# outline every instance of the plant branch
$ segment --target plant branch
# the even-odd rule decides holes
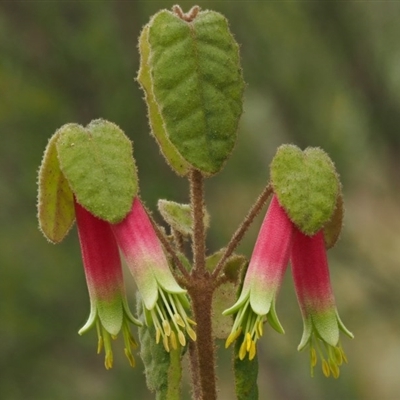
[[[193,227],[192,249],[193,251],[193,272],[196,273],[204,274],[206,270],[205,267],[205,251],[206,253],[205,238],[204,213],[204,180],[201,172],[195,169],[192,169],[190,175],[190,196],[192,213]]]
[[[271,194],[273,189],[269,183],[265,188],[249,211],[245,219],[242,223],[238,228],[232,237],[225,251],[212,274],[213,278],[217,279],[221,272],[224,267],[226,261],[231,255],[241,241],[244,235],[253,221],[260,211]]]

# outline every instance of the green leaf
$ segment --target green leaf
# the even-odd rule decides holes
[[[212,321],[213,333],[216,338],[225,339],[229,336],[233,325],[233,319],[222,314],[224,310],[228,308],[236,302],[239,285],[242,271],[248,260],[242,255],[233,254],[232,256],[228,258],[224,267],[224,272],[229,281],[222,284],[215,290],[212,303]],[[224,248],[206,258],[206,267],[209,272],[213,271],[224,253]]]
[[[205,175],[213,175],[221,169],[233,150],[236,141],[238,124],[242,109],[242,101],[244,86],[240,64],[238,46],[229,30],[227,21],[221,14],[211,11],[200,12],[192,21],[185,21],[172,12],[164,10],[154,16],[149,24],[148,41],[150,48],[148,63],[150,70],[154,99],[157,104],[169,140],[186,161]]]
[[[192,216],[191,209],[190,205],[186,204],[181,204],[171,201],[160,199],[158,202],[158,209],[160,213],[164,219],[171,227],[185,236],[189,236],[193,235],[193,221]],[[206,228],[208,228],[209,224],[209,215],[206,209],[204,207],[204,216],[203,221]]]
[[[283,145],[278,150],[271,164],[271,180],[274,191],[280,203],[287,213],[289,217],[304,234],[313,235],[323,227],[331,218],[335,209],[340,183],[334,165],[328,155],[322,150],[318,148],[307,148],[304,152],[294,145]]]
[[[343,223],[344,214],[344,210],[343,197],[341,191],[340,191],[337,197],[335,210],[330,220],[325,224],[323,229],[324,235],[325,245],[327,249],[332,248],[336,243],[339,238]]]
[[[149,53],[150,51],[148,41],[148,36],[149,26],[147,25],[143,29],[139,38],[140,66],[137,79],[145,93],[145,98],[148,109],[148,115],[151,131],[158,143],[162,153],[164,156],[167,162],[178,175],[183,176],[189,172],[190,166],[179,153],[170,141],[166,133],[160,113],[158,105],[155,100],[152,89],[152,85],[148,63]]]
[[[243,344],[244,337],[242,334],[236,341],[235,345],[234,354],[234,364],[235,386],[237,400],[258,400],[258,387],[257,383],[258,371],[258,358],[257,353],[251,362],[247,357],[241,361],[238,355],[242,342]]]
[[[230,316],[225,316],[222,314],[224,310],[228,308],[237,301],[237,289],[238,285],[231,282],[227,282],[220,285],[215,291],[213,296],[212,307],[212,328],[214,336],[219,339],[227,339],[232,330],[233,324],[233,318]]]
[[[60,169],[56,146],[57,141],[63,128],[61,128],[52,136],[47,145],[39,171],[38,184],[38,214],[39,226],[45,237],[50,241],[54,243],[58,243],[62,241],[74,223],[75,217],[73,198],[73,194],[65,177]]]
[[[138,189],[137,175],[132,154],[132,144],[119,127],[110,122],[100,119],[92,121],[86,128],[76,124],[65,125],[60,132],[60,137],[57,143],[57,147],[61,168],[68,181],[71,188],[80,204],[93,214],[102,219],[112,223],[116,223],[122,220],[131,209],[133,199]]]

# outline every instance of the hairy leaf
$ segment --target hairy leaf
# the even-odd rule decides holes
[[[58,155],[62,171],[68,180],[69,184],[79,203],[93,214],[102,219],[114,223],[121,221],[131,209],[133,199],[138,189],[137,175],[132,154],[132,144],[119,127],[110,122],[100,119],[91,122],[86,128],[76,124],[65,125],[60,132],[60,137],[57,143]]]
[[[236,140],[238,123],[242,110],[242,99],[244,87],[237,44],[230,33],[227,21],[221,14],[211,11],[200,12],[192,21],[185,21],[172,12],[164,10],[154,16],[149,24],[148,39],[150,50],[148,61],[151,77],[153,94],[169,140],[186,161],[205,175],[212,175],[219,171],[232,151]]]
[[[63,127],[52,136],[47,145],[39,171],[38,186],[38,217],[40,229],[48,240],[54,243],[58,243],[62,241],[74,223],[75,217],[73,198],[73,194],[64,175],[60,169],[56,145]]]
[[[313,235],[323,227],[331,218],[335,209],[340,183],[334,165],[328,155],[322,150],[318,148],[307,148],[304,152],[294,145],[283,145],[278,150],[271,164],[271,179],[274,191],[280,203],[286,211],[289,217],[304,234]]]

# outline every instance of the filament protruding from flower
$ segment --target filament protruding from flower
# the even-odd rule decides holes
[[[147,314],[154,325],[156,333],[156,341],[157,345],[161,340],[164,347],[167,352],[178,349],[178,343],[182,346],[186,345],[185,331],[194,342],[196,340],[197,336],[191,325],[195,326],[197,324],[188,317],[180,299],[181,294],[170,293],[166,292],[161,288],[159,288],[159,296],[154,308],[150,310],[146,310]]]
[[[98,339],[97,353],[100,354],[104,346],[105,356],[105,361],[104,363],[107,370],[113,368],[113,354],[111,342],[111,339],[115,340],[117,337],[111,334],[105,329],[101,323],[98,317],[95,322]],[[131,367],[135,367],[136,363],[131,350],[135,349],[139,346],[131,333],[128,323],[125,319],[122,325],[122,332],[124,340],[125,347],[124,352],[128,360]]]
[[[244,359],[248,353],[249,360],[255,359],[256,351],[256,342],[263,334],[263,325],[267,319],[267,315],[259,315],[254,312],[250,306],[249,308],[250,299],[247,299],[244,305],[239,310],[236,316],[231,332],[226,341],[225,346],[227,348],[243,333],[243,341],[239,351],[239,356],[240,360]]]
[[[314,368],[317,364],[318,360],[318,355],[321,360],[321,365],[322,371],[325,377],[333,376],[336,380],[340,374],[340,367],[343,363],[347,363],[347,358],[342,347],[340,341],[337,346],[333,346],[320,339],[315,333],[312,333],[309,341],[310,357],[310,372],[312,378],[314,375]]]

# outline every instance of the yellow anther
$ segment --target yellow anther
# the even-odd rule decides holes
[[[258,335],[260,338],[263,334],[263,322],[261,319],[257,324],[256,329]]]
[[[338,365],[332,360],[330,360],[329,363],[330,371],[332,372],[332,376],[336,379],[339,377],[340,373],[340,371]]]
[[[105,358],[105,367],[107,370],[112,368],[113,364],[113,353],[111,352],[107,352]]]
[[[242,331],[242,330],[241,326],[236,332],[231,332],[231,333],[228,337],[225,344],[225,348],[228,348],[240,335]]]
[[[171,332],[171,328],[169,322],[167,320],[163,320],[162,323],[164,329],[164,333],[168,336],[170,336]]]
[[[250,350],[251,345],[252,341],[250,333],[247,332],[246,335],[246,349],[248,353]]]
[[[242,360],[245,358],[246,354],[246,340],[244,340],[240,348],[239,353],[239,359]]]
[[[158,328],[156,328],[156,343],[158,344],[160,340],[161,334],[161,330]]]
[[[194,330],[188,326],[187,325],[186,330],[190,338],[194,341],[196,341],[197,337],[197,336]]]
[[[174,314],[174,319],[179,326],[184,327],[185,327],[185,324],[183,320],[179,314]]]
[[[170,340],[171,345],[174,350],[176,350],[178,346],[177,345],[177,341],[176,336],[174,331],[171,331]]]
[[[131,367],[135,367],[135,360],[131,352],[126,348],[125,347],[124,352],[125,354],[128,359],[129,363],[130,363]]]
[[[181,345],[184,346],[186,345],[186,340],[185,335],[181,332],[183,331],[178,330],[178,339]]]
[[[193,320],[188,317],[186,317],[186,321],[193,325],[197,325],[197,323]]]
[[[317,356],[316,351],[314,347],[311,347],[310,352],[310,362],[312,367],[315,367],[317,363]]]
[[[324,359],[322,362],[322,368],[323,374],[326,376],[324,377],[329,377],[330,375],[330,368],[328,362]]]
[[[163,336],[163,344],[166,351],[168,352],[170,351],[169,346],[168,340],[168,336]]]
[[[252,341],[251,344],[249,354],[249,359],[250,361],[253,360],[256,354],[256,345],[255,341]]]
[[[339,366],[343,363],[343,359],[342,354],[339,347],[334,347],[333,350],[334,359],[338,366],[339,364]]]

